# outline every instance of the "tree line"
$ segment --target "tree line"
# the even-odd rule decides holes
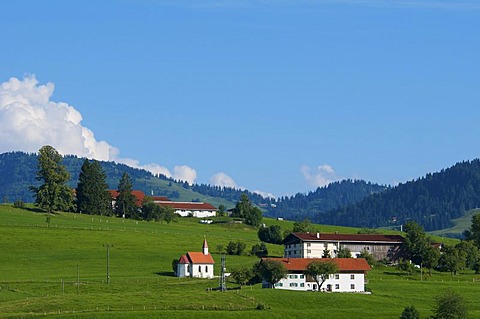
[[[123,173],[116,190],[117,196],[113,199],[109,190],[109,186],[106,181],[107,175],[98,161],[85,159],[81,167],[76,188],[72,188],[66,184],[70,179],[70,174],[61,163],[63,158],[53,147],[46,145],[39,150],[36,178],[40,186],[31,186],[29,190],[33,192],[35,200],[34,204],[49,213],[57,211],[70,211],[84,214],[122,217],[126,218],[171,222],[176,216],[173,208],[154,204],[152,199],[146,196],[140,204],[133,193],[133,184],[128,172]]]

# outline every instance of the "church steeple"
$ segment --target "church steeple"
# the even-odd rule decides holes
[[[208,255],[209,254],[208,250],[208,246],[206,238],[205,238],[203,243],[202,250],[204,255]]]

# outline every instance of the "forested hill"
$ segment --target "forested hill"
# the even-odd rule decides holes
[[[320,187],[313,191],[306,194],[299,193],[290,197],[282,197],[276,200],[272,201],[272,205],[266,208],[269,216],[276,217],[282,217],[287,219],[300,220],[307,218],[311,219],[316,217],[317,213],[322,213],[361,201],[366,197],[376,193],[382,192],[387,189],[387,186],[383,186],[366,182],[362,180],[343,180],[343,181],[331,183],[324,187]]]
[[[375,227],[404,224],[407,220],[411,219],[421,224],[428,231],[446,228],[451,226],[451,220],[463,216],[469,210],[480,207],[480,159],[462,162],[436,173],[428,174],[422,178],[399,185],[384,192],[367,197],[363,201],[324,213],[317,214],[313,220],[320,223],[360,227]]]
[[[126,165],[112,162],[102,162],[100,163],[107,176],[107,183],[110,189],[116,189],[123,173],[127,172],[130,176],[132,180],[134,189],[138,189],[144,191],[148,196],[152,193],[157,196],[166,196],[173,200],[184,201],[206,201],[217,206],[222,204],[229,208],[233,207],[236,201],[227,200],[213,195],[196,192],[187,183],[175,181],[164,176],[155,176],[147,171],[130,167]],[[28,188],[33,185],[38,187],[38,183],[35,178],[37,170],[37,155],[20,152],[9,152],[0,154],[0,201],[5,202],[12,202],[16,200],[22,200],[25,202],[33,202],[33,194]],[[66,166],[67,171],[72,175],[68,185],[73,188],[77,187],[79,173],[84,159],[68,155],[64,156],[61,164]]]

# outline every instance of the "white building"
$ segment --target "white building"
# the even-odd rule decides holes
[[[315,280],[304,273],[310,263],[314,261],[326,262],[331,261],[336,263],[339,269],[338,274],[332,274],[321,286],[321,291],[334,292],[365,292],[366,274],[371,269],[364,258],[337,258],[333,259],[325,258],[267,258],[267,259],[281,262],[288,269],[288,275],[275,284],[273,288],[282,289],[304,291],[319,291],[319,286]],[[264,280],[261,287],[269,288],[272,286]]]
[[[351,251],[352,257],[356,258],[362,251],[366,251],[378,260],[386,259],[391,261],[395,261],[399,259],[404,238],[399,235],[367,234],[336,234],[314,233],[291,233],[281,242],[284,246],[284,257],[289,258],[319,258],[323,257],[324,251],[328,250],[332,258],[336,257],[339,250],[347,248]]]
[[[203,243],[202,252],[188,252],[180,257],[177,265],[177,269],[175,275],[178,277],[185,277],[208,278],[214,278],[214,265],[215,263],[211,255],[208,251],[208,246],[206,238]]]
[[[214,217],[216,216],[217,208],[210,204],[205,202],[178,202],[170,201],[154,200],[154,204],[155,203],[161,206],[166,206],[174,208],[176,213],[183,217],[191,216],[199,218]]]

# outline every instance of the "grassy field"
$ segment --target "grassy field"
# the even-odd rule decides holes
[[[421,282],[419,274],[409,276],[387,267],[376,268],[369,273],[367,289],[373,294],[333,294],[263,289],[259,285],[223,292],[207,290],[218,286],[218,280],[180,279],[172,276],[171,261],[187,251],[200,251],[205,235],[216,263],[215,274],[219,274],[220,248],[232,240],[241,240],[247,244],[247,249],[258,242],[256,230],[245,225],[221,223],[207,225],[199,224],[197,219],[183,218],[170,224],[137,221],[64,213],[51,215],[48,227],[46,214],[0,205],[0,318],[164,318],[242,318],[252,316],[259,318],[296,318],[304,316],[319,318],[398,318],[405,306],[414,305],[424,318],[430,315],[435,295],[449,286],[467,299],[470,318],[480,318],[480,305],[477,301],[480,290],[479,276],[468,271],[453,277],[445,273],[435,273]],[[227,256],[227,272],[242,265],[251,265],[258,260],[255,256]],[[319,226],[322,232],[356,232],[357,229],[341,227]],[[106,244],[110,244],[110,265],[111,283],[106,283]],[[279,224],[285,229],[291,229],[293,222],[266,219],[266,225]],[[271,256],[282,256],[283,247],[277,245],[267,245]],[[227,283],[228,287],[237,287],[232,283]],[[257,310],[259,306],[266,309]]]

